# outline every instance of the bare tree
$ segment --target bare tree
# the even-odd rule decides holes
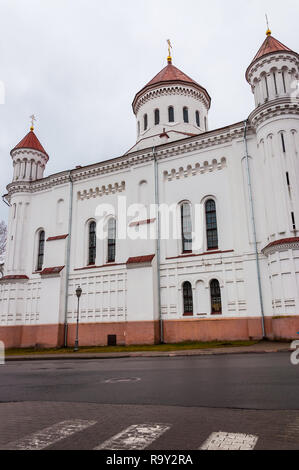
[[[4,262],[4,255],[6,246],[7,232],[7,227],[4,221],[1,221],[0,224],[0,264]]]

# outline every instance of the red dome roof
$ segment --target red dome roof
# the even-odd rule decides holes
[[[269,34],[258,51],[248,68],[246,72],[246,78],[248,77],[248,73],[249,69],[252,65],[255,62],[260,58],[269,54],[281,51],[285,51],[294,52],[275,38]]]
[[[132,105],[134,110],[137,100],[143,93],[149,89],[154,88],[158,85],[177,83],[193,85],[195,87],[205,94],[208,101],[211,102],[211,98],[205,88],[204,88],[184,73],[173,65],[171,61],[168,61],[168,64],[149,82],[136,94]]]
[[[43,153],[48,157],[48,155],[38,139],[33,131],[32,130],[12,149],[11,154],[14,150],[21,149],[31,149],[36,150]]]

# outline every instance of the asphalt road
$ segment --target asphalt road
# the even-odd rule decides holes
[[[10,362],[0,368],[0,448],[27,448],[26,436],[46,430],[47,438],[39,437],[45,448],[67,448],[93,449],[133,425],[152,426],[151,431],[142,429],[143,434],[156,432],[156,438],[145,446],[149,449],[199,449],[212,433],[221,431],[256,436],[255,449],[299,449],[299,366],[291,366],[289,353],[268,353],[262,354],[218,355],[194,357],[109,359],[101,360],[85,360]],[[66,420],[75,420],[76,430],[58,431],[53,428]],[[132,430],[129,438],[122,440],[127,443],[133,439]],[[64,439],[57,439],[60,432]]]

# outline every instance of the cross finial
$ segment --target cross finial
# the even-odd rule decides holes
[[[267,14],[265,14],[266,18],[267,28],[266,35],[269,36],[272,34],[270,29],[269,27],[269,23]]]
[[[34,114],[30,116],[31,121],[31,125],[30,130],[33,131],[34,129],[34,121],[36,121],[36,118]]]
[[[171,52],[172,47],[170,39],[167,39],[168,49],[168,53],[167,62],[171,64],[172,63],[172,59]]]

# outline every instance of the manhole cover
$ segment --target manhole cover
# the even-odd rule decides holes
[[[129,377],[125,378],[112,378],[104,380],[103,383],[120,383],[133,382],[137,382],[141,380],[140,378],[136,377]]]

